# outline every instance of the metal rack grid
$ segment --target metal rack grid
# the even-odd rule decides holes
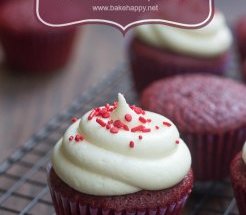
[[[43,214],[52,215],[54,212],[46,182],[46,167],[49,161],[51,149],[64,132],[70,123],[71,117],[81,115],[93,107],[104,104],[105,101],[112,102],[118,92],[121,92],[125,94],[129,103],[136,103],[137,97],[134,92],[128,71],[124,66],[121,66],[101,83],[84,94],[72,104],[68,110],[59,114],[49,121],[47,125],[31,138],[24,146],[20,148],[0,165],[0,214],[5,215],[19,214],[23,215],[38,214]],[[220,182],[210,183],[203,185],[196,185],[183,214],[190,215],[238,215],[238,213],[230,184],[228,180]]]

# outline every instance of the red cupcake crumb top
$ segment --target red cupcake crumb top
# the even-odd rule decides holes
[[[189,132],[194,133],[195,132],[201,133],[210,132],[215,133],[223,131],[229,131],[233,128],[241,127],[246,124],[246,86],[228,78],[224,78],[211,75],[203,75],[198,74],[194,75],[175,76],[170,78],[160,80],[154,83],[144,90],[141,98],[141,102],[144,108],[146,109],[165,116],[171,120],[177,125],[179,130],[184,133]],[[169,126],[169,123],[163,122],[164,126]]]

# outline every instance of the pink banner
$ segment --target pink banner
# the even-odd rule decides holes
[[[170,25],[182,28],[199,28],[209,23],[213,17],[214,11],[214,4],[213,0],[36,0],[36,13],[39,20],[45,24],[54,27],[61,27],[78,24],[101,23],[111,25],[119,28],[122,32],[126,32],[130,28],[137,25],[149,23],[163,24]]]

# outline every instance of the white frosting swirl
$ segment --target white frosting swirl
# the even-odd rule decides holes
[[[147,43],[161,48],[165,48],[178,53],[183,54],[196,56],[203,57],[210,57],[217,56],[223,53],[228,50],[232,43],[232,35],[229,29],[226,24],[224,16],[220,13],[216,12],[211,22],[206,26],[202,28],[198,29],[183,29],[167,26],[154,24],[148,25],[143,25],[136,28],[136,33],[139,38]]]
[[[190,153],[186,145],[179,137],[179,133],[175,125],[168,119],[160,115],[150,112],[138,114],[127,104],[123,96],[120,93],[117,108],[111,111],[109,119],[101,116],[95,116],[89,120],[88,119],[92,112],[88,112],[79,120],[70,126],[65,133],[63,138],[57,143],[54,149],[52,159],[53,167],[57,175],[70,186],[83,193],[95,195],[119,195],[133,193],[142,190],[159,190],[171,187],[180,182],[187,174],[191,165],[191,158]],[[97,123],[96,119],[100,119],[104,122],[119,120],[129,127],[129,131],[120,128],[118,133],[114,133]],[[149,132],[138,131],[134,132],[132,129],[140,125],[152,130]],[[80,133],[84,137],[83,141],[68,140],[71,136],[75,136]],[[125,114],[129,114],[133,117],[129,123],[125,118]],[[150,120],[144,123],[139,120],[140,116]],[[166,121],[170,126],[162,124]],[[132,140],[135,146],[129,144]]]
[[[245,143],[242,150],[242,158],[245,164],[246,164],[246,141]]]

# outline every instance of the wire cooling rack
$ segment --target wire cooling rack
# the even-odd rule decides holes
[[[101,105],[106,102],[111,102],[115,99],[118,92],[121,92],[125,94],[129,103],[136,103],[137,97],[134,92],[128,71],[126,66],[121,66],[116,70],[105,80],[97,86],[85,93],[73,103],[67,111],[59,114],[49,121],[47,125],[36,134],[26,143],[24,147],[20,148],[0,165],[0,215],[10,215],[14,214],[27,215],[33,214],[34,215],[53,215],[54,211],[51,200],[46,181],[46,167],[50,158],[51,149],[64,132],[70,123],[71,116],[80,116],[93,107]],[[202,186],[196,185],[194,190],[183,213],[186,215],[239,215],[235,203],[229,180],[220,182],[203,184]]]

